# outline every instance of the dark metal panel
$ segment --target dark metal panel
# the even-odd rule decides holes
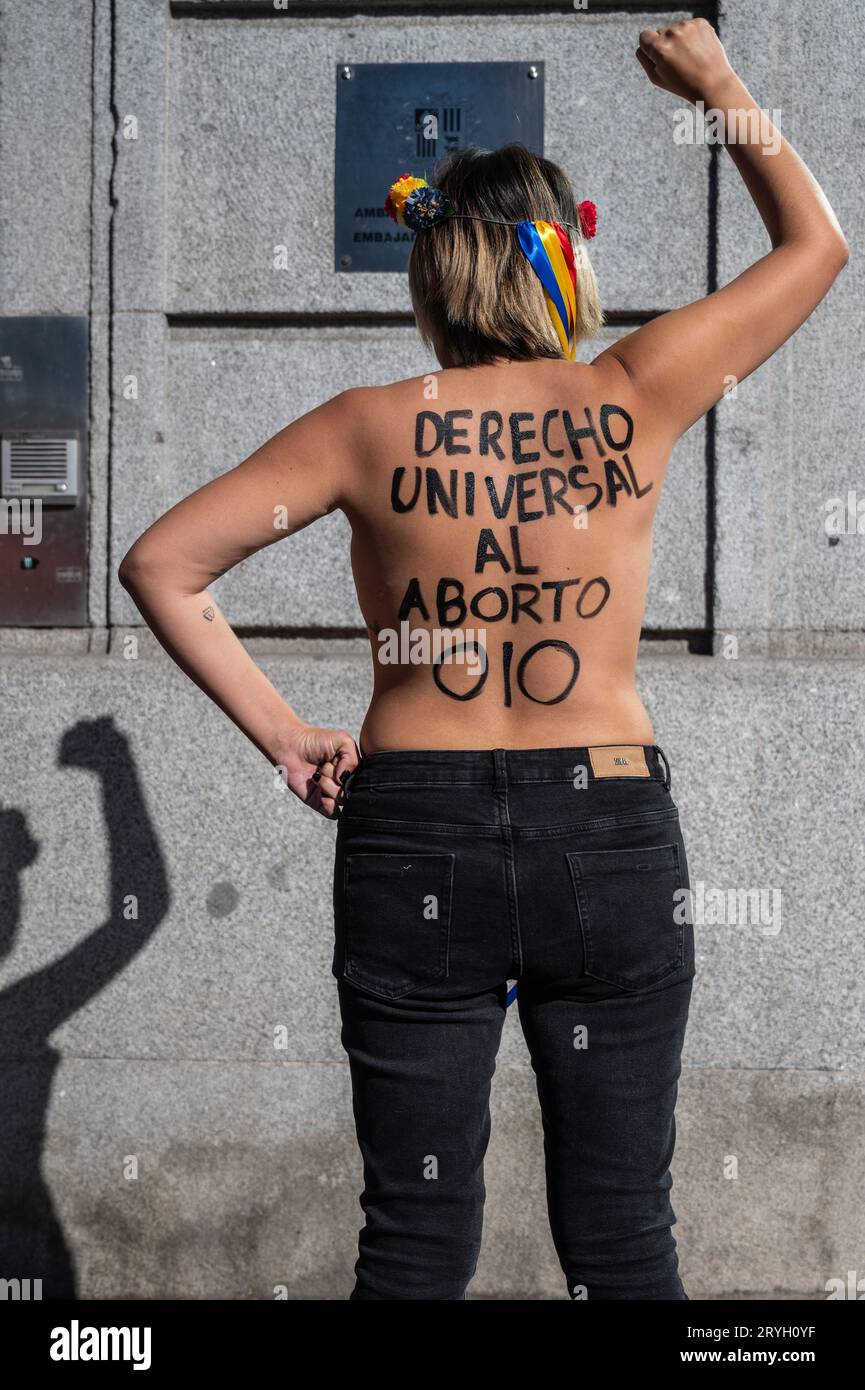
[[[67,495],[38,483],[40,468],[50,471],[51,465],[39,461],[39,449],[32,449],[34,483],[23,485],[18,495],[0,499],[0,626],[83,626],[87,624],[88,386],[89,320],[82,316],[23,316],[0,318],[0,437],[17,443],[55,438],[77,439],[77,487]]]
[[[415,233],[396,225],[383,210],[390,183],[407,171],[431,181],[435,165],[445,154],[472,144],[489,150],[517,140],[536,153],[543,154],[544,110],[544,62],[529,60],[522,62],[370,64],[337,64],[335,191],[335,270],[345,272],[405,271]],[[432,123],[436,138],[428,138]]]

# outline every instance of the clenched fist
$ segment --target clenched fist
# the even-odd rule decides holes
[[[733,73],[724,48],[711,24],[702,18],[681,21],[661,30],[647,29],[641,31],[636,56],[654,85],[692,103],[702,100],[722,81]]]
[[[290,733],[281,744],[276,755],[277,766],[281,768],[284,781],[295,795],[307,805],[326,817],[333,819],[342,801],[342,787],[339,779],[345,771],[354,771],[361,759],[354,738],[346,731],[304,725]]]

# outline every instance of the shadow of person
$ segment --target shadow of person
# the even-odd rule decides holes
[[[127,739],[109,717],[75,723],[62,737],[58,757],[59,767],[86,769],[98,776],[109,861],[110,901],[105,921],[55,961],[18,980],[0,993],[0,1279],[42,1280],[41,1293],[45,1299],[76,1298],[75,1267],[40,1166],[53,1078],[62,1054],[50,1044],[51,1034],[102,990],[142,948],[168,912],[170,897],[166,866],[148,811]],[[21,913],[21,872],[38,857],[39,850],[19,809],[0,810],[0,959],[11,951]],[[84,839],[69,851],[80,854],[84,865],[91,861],[90,847]],[[71,865],[68,883],[74,883],[78,870]]]

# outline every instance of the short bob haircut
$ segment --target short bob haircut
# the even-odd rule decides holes
[[[452,218],[416,234],[409,263],[409,288],[418,329],[424,343],[434,351],[444,350],[463,366],[487,364],[500,357],[518,360],[566,357],[548,311],[542,285],[521,250],[514,227],[460,218]],[[491,152],[469,146],[446,158],[436,169],[431,182],[446,194],[457,212],[511,220],[547,220],[573,224],[566,228],[574,251],[576,269],[577,341],[595,335],[603,322],[597,282],[578,223],[575,195],[569,179],[555,163],[534,154],[517,142]]]

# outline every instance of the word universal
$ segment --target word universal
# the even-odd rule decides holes
[[[436,459],[434,465],[394,468],[391,489],[391,506],[395,513],[407,513],[420,504],[431,514],[475,516],[477,493],[485,494],[494,517],[526,522],[555,514],[557,507],[573,516],[578,510],[591,511],[603,502],[615,508],[620,494],[640,500],[654,486],[651,481],[641,486],[628,450],[633,438],[633,419],[620,405],[602,403],[597,422],[587,406],[577,418],[567,409],[549,409],[539,418],[532,412],[512,412],[506,417],[498,411],[451,410],[442,415],[427,409],[416,414],[415,456]],[[477,475],[473,470],[440,467],[443,458],[473,453],[468,424],[458,425],[458,420],[471,421],[476,453],[497,463],[509,461],[520,471]],[[542,457],[564,461],[529,470],[523,466],[541,462]]]

